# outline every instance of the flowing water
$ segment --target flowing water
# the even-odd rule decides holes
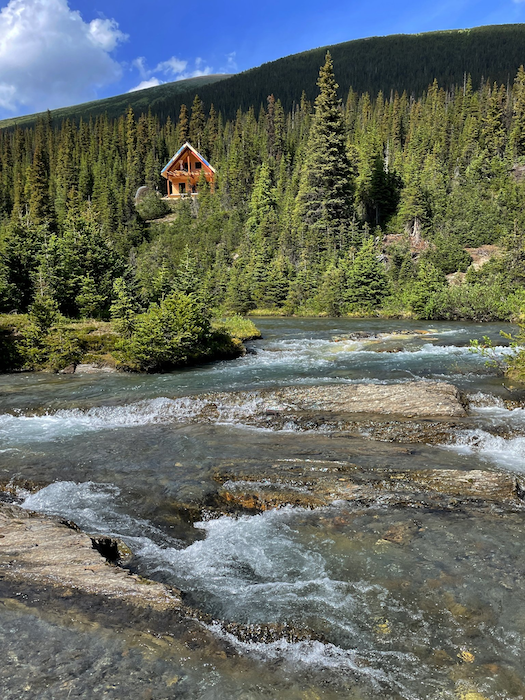
[[[253,515],[187,518],[183,504],[204,503],[217,486],[213,476],[217,468],[247,465],[263,473],[277,460],[344,461],[364,467],[494,469],[525,473],[525,409],[521,408],[522,394],[507,384],[468,347],[470,338],[493,337],[500,359],[508,352],[496,325],[411,323],[366,320],[258,319],[264,340],[251,342],[246,357],[162,375],[9,375],[0,377],[0,482],[15,484],[25,508],[66,517],[87,532],[119,536],[134,550],[133,571],[182,589],[187,605],[206,614],[206,630],[229,650],[227,654],[182,645],[168,635],[161,639],[130,621],[96,622],[87,610],[70,615],[59,613],[42,596],[26,591],[22,600],[0,595],[0,644],[7,662],[0,674],[4,698],[121,698],[132,692],[135,698],[251,699],[268,698],[461,698],[465,700],[525,698],[525,522],[522,512],[504,512],[498,509],[442,511],[381,506],[366,507],[339,502],[314,510],[289,507]],[[468,426],[456,428],[444,445],[397,444],[321,431],[275,430],[249,427],[245,422],[258,409],[254,389],[294,384],[401,383],[420,379],[452,382],[471,398],[473,416]],[[232,633],[228,622],[247,626],[284,624],[305,632],[302,638],[249,639]],[[208,420],[198,420],[208,392],[246,391],[246,401],[222,408]],[[361,331],[392,334],[374,342],[347,336]],[[396,335],[398,328],[428,332],[424,334]],[[40,488],[30,493],[21,488],[28,481]]]

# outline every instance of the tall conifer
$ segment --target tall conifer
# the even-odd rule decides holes
[[[26,197],[30,204],[29,209],[33,224],[49,223],[52,217],[52,213],[49,192],[49,160],[45,140],[45,132],[43,123],[39,123],[36,128],[35,135],[35,143],[33,157],[31,166],[28,170],[28,177],[26,181]]]
[[[300,185],[295,210],[297,225],[304,230],[305,239],[313,246],[322,249],[330,238],[334,238],[338,229],[349,222],[352,212],[352,185],[350,175],[350,163],[346,152],[344,123],[340,100],[337,95],[338,86],[335,80],[331,56],[327,52],[325,64],[320,71],[318,83],[320,93],[315,102],[315,113],[310,131],[305,158],[302,168]]]
[[[197,150],[201,150],[203,145],[204,130],[206,125],[206,121],[203,106],[203,104],[198,95],[196,95],[192,104],[191,117],[189,124],[189,139],[192,144]]]
[[[189,134],[188,127],[189,123],[188,116],[188,112],[187,108],[184,103],[181,107],[177,126],[179,146],[185,143],[188,139]]]

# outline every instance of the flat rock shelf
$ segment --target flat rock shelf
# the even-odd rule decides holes
[[[62,588],[69,588],[85,594],[120,600],[138,607],[150,607],[158,611],[181,606],[180,592],[165,585],[141,578],[109,562],[104,556],[105,551],[115,562],[130,555],[128,548],[123,543],[108,537],[90,537],[81,531],[72,523],[66,523],[59,519],[27,511],[13,505],[0,504],[0,576],[11,581],[21,581]]]

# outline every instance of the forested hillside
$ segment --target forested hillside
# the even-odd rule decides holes
[[[487,26],[464,30],[443,31],[413,35],[396,35],[356,40],[292,55],[233,76],[208,76],[157,86],[146,90],[53,111],[54,120],[71,119],[77,121],[82,117],[85,121],[105,113],[112,119],[124,114],[129,105],[138,117],[149,110],[163,122],[169,117],[175,120],[183,103],[190,105],[197,93],[207,106],[213,103],[226,119],[234,119],[239,108],[246,112],[252,106],[257,112],[271,93],[280,100],[286,112],[300,101],[303,90],[310,101],[315,100],[317,75],[327,49],[331,52],[342,98],[352,88],[358,93],[369,92],[374,99],[380,91],[386,96],[395,91],[418,97],[435,79],[446,90],[463,85],[466,74],[470,74],[473,86],[477,89],[483,81],[507,84],[512,82],[519,66],[525,62],[525,24]],[[38,114],[0,122],[0,127],[35,124]]]
[[[453,90],[444,90],[436,81],[417,99],[398,93],[374,99],[350,90],[343,105],[338,99],[332,61],[328,54],[318,80],[318,95],[313,106],[305,97],[290,111],[270,94],[263,109],[241,111],[230,121],[196,98],[190,110],[183,106],[177,124],[146,113],[136,119],[132,111],[115,121],[103,116],[86,123],[40,121],[35,128],[0,133],[0,304],[3,312],[33,310],[40,319],[59,312],[68,317],[118,318],[132,336],[135,314],[149,310],[152,324],[142,327],[142,342],[146,345],[164,308],[173,308],[182,293],[190,309],[193,300],[219,313],[263,310],[275,313],[317,314],[376,313],[424,318],[508,319],[518,317],[524,309],[525,253],[525,71],[521,67],[511,84],[484,83],[476,89],[469,78]],[[166,219],[167,203],[153,193],[164,186],[160,168],[188,138],[218,170],[217,188],[212,195],[203,180],[197,201],[182,200]],[[496,243],[500,252],[478,270],[473,268],[467,248]],[[145,182],[152,192],[135,207],[134,192]],[[455,273],[456,284],[450,284],[446,276]]]
[[[186,102],[190,105],[196,94],[206,86],[229,78],[228,74],[219,74],[196,77],[163,84],[157,87],[149,88],[86,103],[53,110],[49,113],[55,124],[67,119],[77,122],[81,119],[85,121],[104,114],[111,118],[116,118],[126,113],[127,109],[131,106],[137,115],[150,111],[154,114],[166,112],[166,105],[172,105],[178,109],[182,103]],[[16,126],[33,126],[39,119],[48,118],[47,112],[10,118],[0,121],[0,128],[12,128]]]

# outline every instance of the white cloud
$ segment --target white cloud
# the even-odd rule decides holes
[[[145,57],[138,57],[132,61],[131,65],[138,70],[140,75],[143,79],[147,79],[152,72],[147,69],[146,65],[146,61]]]
[[[135,87],[129,90],[128,92],[132,92],[157,86],[163,83],[157,77],[153,77],[150,79],[144,80],[139,84]]]
[[[130,92],[161,84],[168,81],[177,81],[199,76],[210,75],[213,69],[205,63],[204,59],[197,57],[194,62],[195,67],[188,69],[189,62],[172,55],[172,57],[157,64],[156,68],[148,69],[145,57],[139,57],[133,60],[131,65],[138,71],[142,81],[138,86],[129,91]],[[154,74],[160,74],[166,79],[162,80]]]
[[[221,72],[225,72],[227,73],[236,71],[238,67],[236,61],[236,52],[234,51],[226,55],[227,61],[225,67],[221,69]]]
[[[171,58],[158,64],[152,72],[160,72],[166,75],[176,76],[183,73],[187,69],[188,62],[177,58],[173,55]]]
[[[113,19],[96,19],[90,22],[85,22],[78,11],[71,10],[67,0],[10,0],[0,12],[0,108],[13,111],[25,108],[40,110],[76,103],[96,97],[96,88],[119,80],[122,67],[109,54],[121,42],[127,39]]]
[[[126,40],[127,36],[122,33],[118,28],[118,24],[115,20],[109,19],[94,19],[89,24],[89,32],[91,40],[98,46],[107,52],[114,50],[119,42]]]

